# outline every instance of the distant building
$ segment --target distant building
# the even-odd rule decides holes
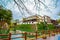
[[[55,26],[56,25],[58,24],[57,20],[51,20],[51,24],[52,22]]]
[[[45,20],[47,23],[51,23],[51,18],[48,16],[45,15],[45,16],[43,16],[43,19],[45,17]],[[44,19],[43,20],[44,20]]]
[[[47,23],[51,23],[51,21],[50,17],[45,15],[46,16],[35,15],[25,18],[23,18],[23,23],[33,24],[37,23],[44,22],[44,19]],[[45,20],[44,18],[45,16]]]

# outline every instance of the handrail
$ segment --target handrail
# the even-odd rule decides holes
[[[0,39],[7,40],[11,40],[11,33],[7,34],[0,34],[0,36],[7,36],[7,38],[0,38]]]
[[[5,39],[10,39],[8,40],[19,38],[25,38],[25,40],[27,40],[27,35],[32,35],[36,37],[36,40],[37,40],[38,36],[41,36],[37,33],[39,32],[29,33],[31,32],[25,32],[23,33],[24,32],[18,34],[24,34],[24,36],[20,36],[12,38],[11,39],[11,35],[18,35],[16,34],[11,34],[11,33],[4,35],[6,34],[0,34],[0,36],[8,36],[8,38],[2,38]],[[47,35],[48,33],[50,37],[50,34],[54,35],[53,36],[55,35],[51,33],[54,33],[56,32],[56,30],[51,30],[53,31],[48,30],[47,33]],[[60,32],[59,29],[58,31]],[[2,39],[1,37],[0,39]],[[59,32],[57,32],[57,33],[58,33]]]

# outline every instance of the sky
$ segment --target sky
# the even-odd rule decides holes
[[[57,1],[57,0],[41,0],[42,2],[45,3],[46,6],[48,6],[48,8],[45,7],[42,3],[40,3],[40,6],[39,5],[37,6],[37,5],[35,5],[34,0],[24,0],[24,4],[30,12],[32,12],[33,14],[38,14],[43,16],[43,15],[46,15],[52,18],[51,19],[59,19],[60,18],[60,16],[57,15],[60,12],[60,0]],[[25,11],[24,15],[22,16],[21,12],[19,11],[19,9],[18,9],[17,5],[15,3],[13,0],[0,0],[0,5],[3,5],[3,7],[5,7],[7,9],[11,10],[13,15],[13,18],[15,20],[15,19],[22,19],[23,16],[25,15],[25,16],[27,16],[27,17],[29,16]],[[57,7],[56,7],[56,2],[57,2]],[[36,0],[37,4],[39,3]],[[49,9],[51,10],[49,11]],[[39,8],[36,7],[39,7]],[[48,8],[50,8],[48,9]],[[17,0],[16,1],[17,1]],[[23,7],[23,6],[22,6]],[[40,8],[40,9],[39,8]],[[23,11],[23,10],[22,11]],[[51,12],[50,12],[51,11]]]

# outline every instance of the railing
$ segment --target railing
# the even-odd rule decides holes
[[[10,33],[6,35],[4,34],[0,34],[0,36],[8,36],[8,38],[0,38],[1,39],[5,40],[9,40],[17,38],[24,38],[24,40],[27,40],[27,34],[32,35],[34,35],[35,39],[36,40],[37,40],[39,35],[38,36],[38,32],[32,33],[25,32],[23,33],[18,33],[20,34],[24,34],[24,36],[19,37],[11,38],[11,35],[15,35],[17,34],[12,34]],[[54,33],[60,33],[60,30],[55,30],[51,31],[47,31],[50,37],[51,32]],[[44,34],[44,33],[43,32],[43,34]],[[53,35],[54,37],[54,34]]]
[[[1,38],[0,39],[1,40],[11,40],[11,33],[7,34],[0,34],[1,37],[3,36],[7,36],[7,38]]]
[[[20,34],[24,34],[24,36],[22,36],[11,38],[12,39],[21,38],[25,38],[23,39],[27,40],[27,33],[26,32],[24,33],[18,33]],[[17,35],[15,34],[10,34],[13,35]]]
[[[25,32],[26,33],[18,33],[20,34],[24,34],[24,36],[18,37],[11,38],[11,35],[17,35],[15,34],[10,34],[12,33],[6,34],[0,34],[0,36],[8,36],[8,38],[0,38],[2,40],[9,40],[17,38],[24,38],[24,40],[27,40],[27,34],[31,35],[31,34],[35,36],[36,36],[36,40],[37,40],[37,31],[35,35],[33,33],[29,33]]]

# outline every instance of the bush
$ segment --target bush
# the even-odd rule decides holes
[[[37,24],[38,30],[38,31],[47,30],[47,27],[45,23],[44,25],[44,22],[39,23],[41,24]]]
[[[39,24],[37,24],[38,30],[38,31],[45,30],[54,30],[55,28],[56,27],[52,24],[44,24],[43,22]]]
[[[30,32],[34,32],[34,29],[33,29],[31,24],[23,24],[15,26],[17,27],[16,30],[18,30]]]
[[[49,30],[54,30],[55,28],[53,24],[47,24]]]
[[[43,25],[41,24],[37,24],[38,30],[39,31],[43,30]]]

